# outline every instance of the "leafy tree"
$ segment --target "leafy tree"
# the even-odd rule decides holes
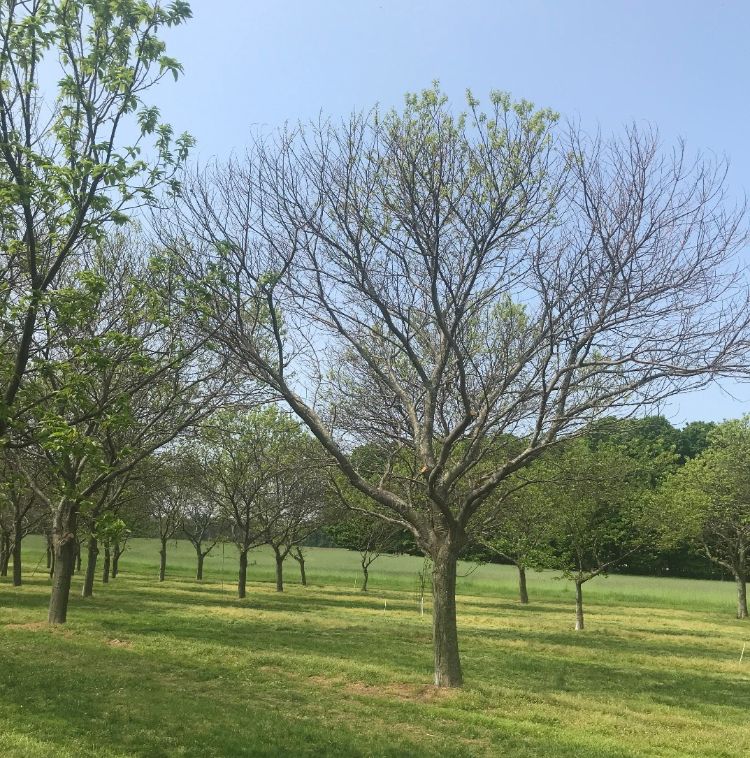
[[[114,224],[123,224],[135,209],[153,203],[160,188],[176,190],[175,171],[185,159],[192,140],[187,134],[176,138],[170,125],[161,122],[158,109],[145,100],[149,92],[165,76],[179,76],[181,64],[167,55],[161,32],[190,18],[189,3],[179,0],[166,4],[144,0],[3,0],[0,4],[0,223],[2,247],[0,302],[0,440],[8,433],[18,395],[30,361],[39,361],[45,335],[38,323],[39,314],[55,296],[55,288],[68,262],[90,243],[103,240]]]
[[[25,441],[50,470],[50,486],[42,490],[31,471],[24,470],[25,479],[52,515],[55,567],[49,617],[51,623],[64,623],[77,542],[79,515],[98,508],[97,518],[105,510],[109,492],[118,490],[118,481],[150,455],[210,413],[226,383],[223,366],[202,353],[202,339],[194,339],[182,326],[190,307],[175,290],[175,281],[169,258],[156,254],[146,256],[131,237],[117,236],[79,258],[77,269],[68,270],[55,297],[44,311],[44,329],[52,337],[47,342],[33,381],[27,381],[20,394],[25,410],[23,425],[16,425],[14,433]]]
[[[728,572],[735,580],[737,588],[737,618],[748,617],[746,586],[750,555],[750,416],[742,419],[724,422],[708,432],[709,447],[690,460],[663,485],[663,501],[672,505],[680,516],[673,522],[682,529],[684,534],[703,550],[708,559]]]
[[[361,512],[352,512],[325,529],[333,537],[337,545],[358,552],[363,575],[362,592],[368,592],[369,572],[370,567],[382,554],[394,552],[398,545],[402,530],[398,526]]]
[[[219,541],[222,535],[223,523],[218,505],[211,499],[206,497],[203,488],[194,486],[195,491],[192,498],[187,499],[183,512],[181,527],[182,531],[195,549],[197,561],[196,568],[196,580],[203,580],[203,569],[205,558],[213,549]],[[193,467],[191,474],[193,480],[199,482],[198,473],[195,467],[196,461],[190,460]]]
[[[257,530],[263,541],[274,551],[276,572],[276,589],[283,592],[283,563],[287,556],[313,533],[321,528],[330,517],[326,503],[326,490],[323,469],[324,460],[317,442],[302,431],[296,422],[285,419],[279,426],[274,454],[275,466],[263,487],[256,512]]]
[[[616,446],[602,445],[592,448],[587,440],[577,440],[564,446],[535,465],[544,468],[548,483],[544,484],[544,494],[548,498],[547,513],[553,512],[553,550],[547,561],[547,567],[557,569],[574,582],[576,606],[575,630],[584,629],[583,584],[626,561],[633,554],[659,542],[664,536],[664,511],[656,502],[649,487],[647,473],[638,461]]]
[[[710,441],[710,435],[712,431],[717,425],[713,422],[695,421],[687,424],[680,431],[679,438],[677,444],[677,451],[681,458],[682,462],[684,462],[699,455],[709,447]]]
[[[295,421],[272,405],[265,409],[242,414],[226,411],[218,414],[204,428],[201,454],[205,473],[203,482],[207,495],[217,502],[239,552],[238,596],[243,599],[246,595],[248,551],[269,541],[275,518],[280,519],[284,514],[282,508],[288,502],[283,498],[270,507],[276,494],[276,482],[285,477],[292,482],[294,475],[294,444],[299,440],[300,430]]]
[[[518,569],[519,593],[519,602],[524,605],[529,603],[526,575],[527,568],[540,569],[548,565],[550,559],[551,543],[555,534],[556,505],[539,486],[531,486],[531,480],[525,479],[520,481],[509,480],[505,488],[494,493],[479,516],[480,524],[477,541],[493,553],[513,564]],[[532,466],[524,476],[534,476],[533,470],[541,468]]]
[[[174,244],[190,250],[190,270],[202,282],[204,322],[221,352],[231,354],[243,376],[260,381],[282,398],[316,436],[353,487],[369,498],[377,515],[409,530],[432,563],[435,684],[455,687],[462,683],[455,604],[456,565],[462,549],[473,540],[477,514],[495,489],[562,437],[578,433],[596,418],[646,407],[747,364],[749,313],[746,283],[733,262],[742,240],[742,214],[722,206],[722,168],[658,150],[656,135],[631,128],[622,139],[605,141],[555,127],[555,114],[495,92],[485,113],[470,95],[466,113],[455,114],[437,87],[409,97],[401,111],[356,113],[344,125],[323,120],[256,141],[246,156],[195,174],[172,221]],[[361,471],[351,452],[366,442],[380,447],[384,464],[378,476]],[[507,446],[509,434],[524,439],[520,453]]]
[[[7,576],[10,559],[13,561],[13,586],[22,586],[22,541],[29,534],[37,530],[45,520],[46,513],[34,491],[26,483],[19,470],[20,460],[26,459],[26,466],[33,465],[24,451],[0,447],[0,576]],[[35,475],[39,482],[43,481],[44,473],[41,468],[37,468]]]

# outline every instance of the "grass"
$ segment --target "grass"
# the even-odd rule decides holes
[[[430,622],[418,614],[414,593],[420,558],[384,557],[372,566],[370,593],[359,593],[357,554],[336,550],[309,550],[307,589],[298,585],[297,565],[289,560],[286,592],[274,592],[272,555],[261,549],[252,555],[246,601],[234,598],[235,551],[218,549],[207,559],[203,583],[192,580],[193,556],[189,544],[170,545],[167,582],[157,583],[158,543],[139,539],[122,559],[121,576],[86,601],[79,598],[81,576],[74,581],[68,625],[50,630],[45,623],[49,586],[41,561],[41,541],[27,541],[25,587],[13,588],[5,578],[0,585],[0,755],[7,756],[330,756],[477,755],[608,757],[621,756],[742,756],[750,754],[750,653],[738,661],[743,642],[750,644],[750,626],[733,618],[733,587],[730,583],[614,576],[586,586],[587,630],[572,631],[572,590],[549,573],[529,575],[530,607],[516,604],[514,571],[502,566],[463,567],[458,608],[466,687],[460,691],[435,691],[431,682]]]

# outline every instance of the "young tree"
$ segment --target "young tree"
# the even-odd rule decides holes
[[[394,551],[399,543],[402,530],[398,526],[361,512],[351,512],[325,529],[332,536],[336,545],[359,552],[363,578],[361,592],[368,592],[369,572],[370,567],[381,555]]]
[[[187,500],[184,508],[181,529],[195,549],[197,561],[196,568],[196,580],[202,580],[204,561],[206,557],[213,549],[220,539],[223,525],[221,521],[219,507],[210,499],[206,498],[200,490],[196,489],[193,493],[193,497]]]
[[[159,120],[159,110],[143,100],[162,78],[180,74],[180,64],[168,55],[160,36],[162,29],[183,23],[191,14],[188,3],[181,0],[167,4],[134,0],[105,3],[94,0],[3,0],[0,7],[0,220],[8,256],[2,272],[7,285],[0,294],[0,319],[6,327],[0,335],[0,352],[5,359],[0,368],[0,440],[7,434],[17,397],[29,364],[39,352],[38,316],[46,301],[54,296],[54,289],[65,266],[87,243],[104,238],[114,224],[123,223],[134,209],[152,203],[161,186],[176,189],[175,172],[193,141],[187,134],[175,139],[172,128]]]
[[[204,321],[220,350],[233,356],[239,371],[275,391],[311,430],[353,486],[371,499],[373,513],[410,531],[432,563],[435,684],[461,685],[455,597],[457,559],[472,535],[476,514],[494,490],[560,438],[580,433],[594,419],[614,411],[632,412],[747,365],[750,314],[746,284],[733,261],[743,240],[743,211],[728,210],[723,200],[723,167],[689,160],[681,149],[663,155],[653,134],[630,128],[624,138],[606,142],[555,128],[555,115],[494,92],[486,114],[470,95],[467,113],[456,115],[437,88],[409,97],[402,111],[357,113],[341,125],[324,121],[283,131],[274,139],[258,139],[246,157],[195,175],[172,224],[175,249],[193,249],[190,270],[201,280]],[[384,466],[378,477],[359,469],[350,452],[363,442],[380,446]],[[521,452],[507,448],[509,434],[523,439]]]
[[[266,506],[267,496],[275,478],[291,468],[287,444],[290,435],[299,434],[296,423],[272,406],[262,410],[241,414],[225,412],[215,416],[203,431],[204,486],[207,494],[217,502],[239,552],[238,596],[243,599],[246,595],[248,551],[267,542],[271,527],[270,512],[268,519],[261,519],[260,514]]]
[[[516,481],[510,478],[504,490],[499,490],[490,497],[478,516],[477,543],[514,565],[518,570],[519,602],[524,605],[529,603],[526,572],[529,568],[541,569],[549,562],[551,545],[555,532],[556,504],[550,500],[538,482],[536,486],[528,479]],[[524,477],[533,476],[532,466],[524,472]]]
[[[300,581],[302,586],[307,586],[306,563],[305,552],[302,546],[298,545],[295,545],[291,552],[292,558],[298,563],[300,571]]]
[[[7,576],[10,559],[13,561],[13,586],[22,586],[22,542],[25,537],[37,529],[44,521],[46,514],[33,490],[28,486],[19,471],[18,461],[25,456],[23,451],[0,448],[0,576]],[[35,474],[41,483],[43,477],[43,471],[37,470]]]
[[[544,496],[548,499],[546,510],[551,517],[553,549],[545,560],[546,567],[557,569],[575,583],[575,630],[584,630],[583,584],[623,563],[632,555],[662,540],[664,510],[656,503],[649,486],[648,469],[614,445],[591,446],[591,440],[577,440],[554,452],[545,459],[538,461],[535,467],[543,469],[548,483],[534,486],[543,487]]]
[[[182,525],[183,514],[194,494],[188,484],[177,480],[173,480],[166,483],[164,487],[154,492],[151,503],[151,515],[157,526],[159,535],[160,551],[159,581],[163,582],[165,578],[167,559],[167,545],[169,540],[173,538]]]
[[[686,536],[703,551],[709,560],[728,572],[735,579],[737,590],[737,618],[748,618],[746,583],[750,566],[750,416],[737,420],[727,421],[717,426],[708,433],[709,447],[690,460],[664,483],[662,502],[669,503],[679,515],[674,522],[676,528],[681,528]]]

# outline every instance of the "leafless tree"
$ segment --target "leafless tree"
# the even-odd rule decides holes
[[[726,207],[723,165],[689,158],[681,146],[665,154],[655,133],[632,128],[611,141],[555,126],[555,115],[495,92],[485,115],[470,96],[466,116],[455,115],[437,90],[409,97],[401,112],[357,114],[338,126],[325,121],[256,140],[245,157],[195,173],[173,225],[174,244],[192,246],[191,268],[203,287],[206,324],[217,330],[217,345],[234,359],[239,372],[272,388],[307,425],[355,488],[370,498],[379,517],[410,530],[432,564],[435,684],[448,687],[462,684],[456,623],[455,587],[457,556],[471,535],[473,517],[495,488],[560,438],[575,435],[602,414],[628,414],[747,367],[749,309],[745,276],[734,259],[744,240],[744,210]],[[362,442],[380,446],[385,464],[379,473],[361,471],[350,453]],[[510,435],[524,441],[519,452],[507,444]]]

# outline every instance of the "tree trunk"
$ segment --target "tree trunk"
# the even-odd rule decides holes
[[[363,573],[363,582],[361,590],[363,592],[368,592],[369,571],[368,567],[364,560],[361,562]]]
[[[196,580],[203,580],[203,575],[204,555],[201,550],[201,546],[200,544],[196,547],[197,559]]]
[[[575,583],[576,618],[575,625],[575,630],[579,631],[584,629],[584,618],[583,605],[582,586],[582,582],[577,580]]]
[[[74,538],[75,562],[75,567],[74,571],[80,573],[81,569],[82,562],[81,547],[80,542],[77,537]]]
[[[305,560],[304,556],[300,555],[297,559],[300,569],[301,582],[302,586],[307,586],[306,574],[305,565]]]
[[[276,555],[276,588],[277,592],[283,592],[283,564],[284,558],[281,554],[277,552]]]
[[[54,547],[53,566],[53,581],[49,607],[48,620],[50,624],[66,623],[71,581],[76,559],[76,545],[75,533],[77,518],[77,512],[74,506],[65,505],[60,507],[55,515],[53,526],[53,543]]]
[[[0,576],[5,577],[7,576],[10,556],[10,542],[9,535],[3,534],[0,537]]]
[[[22,586],[22,551],[23,529],[23,523],[19,517],[14,520],[14,533],[12,554],[13,560],[13,586]]]
[[[433,587],[433,621],[434,675],[435,685],[439,687],[458,687],[462,685],[462,674],[457,636],[456,603],[457,550],[452,547],[448,540],[433,553],[432,583]]]
[[[246,596],[247,565],[247,549],[240,551],[239,573],[238,584],[238,597],[242,599]]]
[[[46,534],[46,567],[51,570],[52,566],[53,550],[51,534]]]
[[[113,547],[112,566],[111,574],[112,578],[116,578],[119,572],[119,560],[122,553],[118,542],[115,542]]]
[[[104,553],[104,558],[102,578],[102,583],[106,584],[109,582],[111,567],[111,552],[109,542],[105,542]]]
[[[737,590],[737,619],[743,619],[748,617],[746,579],[744,575],[738,574],[735,575]]]
[[[165,580],[166,563],[167,551],[167,539],[163,538],[161,540],[160,560],[159,581],[162,582]]]
[[[92,597],[97,557],[99,552],[97,539],[92,535],[89,540],[88,545],[87,567],[82,590],[82,597]]]
[[[54,575],[55,567],[55,552],[53,540],[51,534],[50,536],[51,546],[50,550],[51,554],[49,573],[50,579],[53,579]]]
[[[528,604],[529,602],[526,579],[526,571],[524,566],[518,564],[519,588],[519,602],[522,604]]]

